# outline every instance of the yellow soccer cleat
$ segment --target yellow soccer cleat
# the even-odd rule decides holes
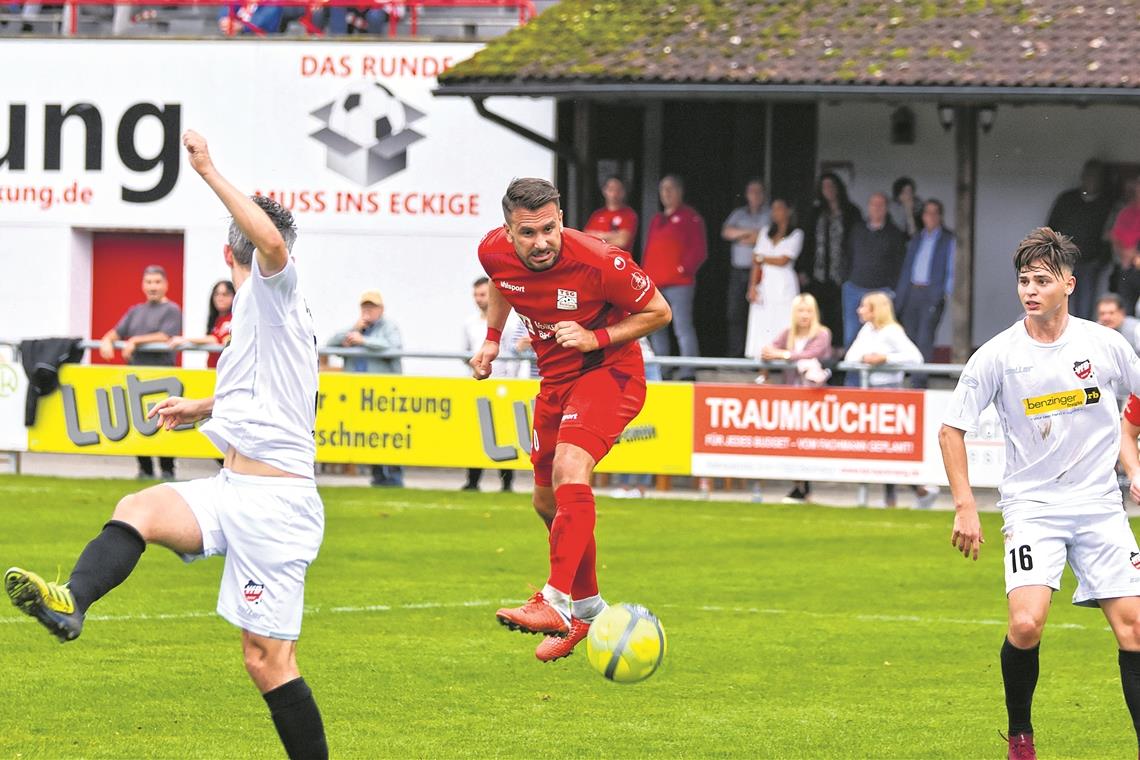
[[[78,611],[73,595],[66,585],[46,581],[35,573],[12,566],[6,571],[4,580],[6,592],[14,605],[26,614],[36,619],[62,642],[75,640],[82,631],[84,615]]]

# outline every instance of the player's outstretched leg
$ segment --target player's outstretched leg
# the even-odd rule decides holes
[[[138,531],[130,524],[112,519],[104,527],[101,533],[86,546],[78,559],[67,584],[45,581],[36,573],[18,568],[10,568],[5,575],[5,589],[14,605],[37,620],[62,642],[73,640],[81,634],[85,613],[90,605],[126,579],[137,563],[146,545]]]
[[[573,599],[571,620],[569,633],[564,637],[548,636],[540,643],[535,652],[536,659],[546,662],[553,661],[568,656],[579,643],[586,638],[593,620],[606,609],[606,604],[599,593],[596,572],[596,541],[592,536],[583,556],[573,582],[571,593]]]
[[[273,639],[242,630],[243,654],[247,671],[262,694],[287,755],[292,760],[327,760],[329,753],[321,714],[310,689],[298,670],[295,657],[296,641]]]
[[[540,633],[564,637],[570,633],[571,613],[571,593],[573,580],[587,547],[592,540],[596,517],[593,492],[585,483],[567,483],[554,490],[557,510],[550,532],[550,561],[551,571],[547,584],[521,607],[500,609],[496,614],[500,622],[512,629],[530,633]]]

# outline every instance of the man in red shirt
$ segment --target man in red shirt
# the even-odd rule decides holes
[[[487,338],[470,362],[477,380],[487,378],[498,352],[502,329],[512,306],[529,332],[542,379],[535,405],[531,458],[535,474],[534,507],[549,529],[550,574],[546,585],[521,607],[498,609],[497,619],[512,629],[548,635],[535,653],[543,662],[567,656],[586,635],[593,619],[605,609],[596,579],[595,505],[590,483],[593,470],[644,404],[646,390],[644,366],[637,340],[669,323],[671,308],[647,276],[619,249],[577,231],[563,228],[558,189],[544,179],[525,178],[512,181],[502,201],[507,224],[488,233],[478,247],[479,260],[493,284],[487,315]]]
[[[605,203],[604,207],[597,210],[592,214],[583,230],[587,234],[626,251],[631,251],[636,235],[638,223],[638,217],[635,211],[626,204],[626,190],[623,181],[615,175],[607,178],[601,188]]]
[[[707,240],[704,220],[695,210],[683,203],[684,186],[680,178],[674,175],[667,175],[660,181],[659,190],[663,211],[656,214],[650,222],[643,259],[645,273],[657,284],[673,311],[672,329],[677,337],[681,356],[699,356],[699,345],[693,321],[693,305],[696,272],[707,258]],[[672,354],[668,331],[661,330],[650,337],[653,351],[661,357]],[[674,374],[674,379],[692,379],[694,375],[692,368],[682,368]]]

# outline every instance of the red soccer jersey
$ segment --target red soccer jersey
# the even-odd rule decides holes
[[[559,346],[554,337],[555,323],[573,320],[591,331],[615,324],[634,312],[642,310],[655,294],[655,286],[624,251],[575,230],[563,229],[561,255],[553,267],[541,272],[532,271],[522,264],[503,228],[499,227],[487,234],[480,243],[478,253],[481,264],[494,285],[515,310],[529,331],[543,382],[563,382],[575,379],[586,371],[623,362],[633,362],[644,372],[640,348],[632,342],[586,353]]]
[[[1140,425],[1140,399],[1135,395],[1130,393],[1128,397],[1123,411],[1123,415],[1126,420],[1134,425]]]
[[[604,207],[597,210],[592,214],[582,231],[589,232],[607,233],[622,230],[630,232],[631,245],[636,236],[638,217],[632,208],[624,206],[614,211]]]
[[[215,338],[220,345],[226,346],[230,343],[231,327],[231,321],[232,317],[231,313],[227,313],[218,315],[210,334]],[[209,353],[207,363],[208,368],[216,368],[218,362],[220,358],[221,353]]]

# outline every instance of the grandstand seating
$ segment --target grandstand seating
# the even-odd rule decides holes
[[[369,34],[411,38],[453,40],[487,40],[511,30],[519,25],[519,8],[512,5],[482,5],[461,0],[449,3],[407,7],[395,27],[384,25],[382,29],[369,30]],[[204,5],[187,2],[175,5],[130,5],[131,24],[119,34],[134,37],[163,36],[201,38],[222,36],[217,21],[220,5]],[[54,36],[64,33],[68,18],[68,6],[43,6],[35,15],[23,16],[19,4],[0,5],[0,37],[21,35]],[[113,19],[115,11],[114,0],[83,0],[76,14],[76,35],[87,37],[109,37],[115,34]],[[307,36],[310,32],[296,19],[287,21],[282,34],[286,36]],[[558,0],[534,0],[532,4],[538,13],[555,4]],[[285,0],[286,4],[296,2],[301,11],[300,0]]]

